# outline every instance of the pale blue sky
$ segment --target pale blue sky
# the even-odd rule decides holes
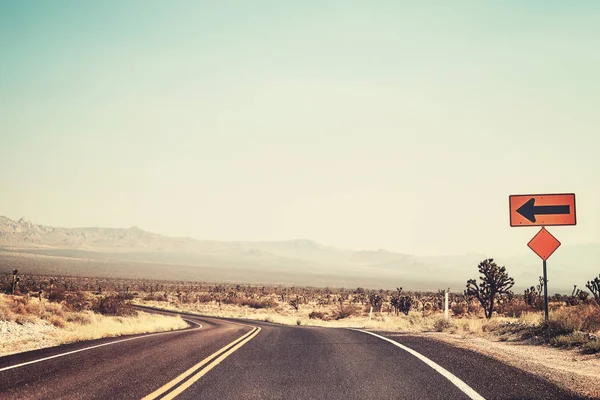
[[[50,225],[125,227],[136,225],[162,234],[221,240],[274,240],[309,238],[330,245],[363,249],[383,248],[417,254],[480,252],[489,254],[522,252],[536,230],[508,228],[508,195],[519,193],[576,192],[579,226],[549,229],[565,244],[600,242],[600,1],[413,2],[286,1],[0,1],[0,214]]]

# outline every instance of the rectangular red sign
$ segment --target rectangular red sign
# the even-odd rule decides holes
[[[572,193],[568,194],[544,194],[522,195],[513,195],[509,196],[510,215],[510,227],[531,226],[547,226],[570,225],[576,225],[576,217],[575,194]]]

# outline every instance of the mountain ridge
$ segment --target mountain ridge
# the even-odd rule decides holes
[[[145,277],[150,273],[140,266],[152,264],[153,276],[193,280],[200,280],[210,276],[214,280],[249,282],[260,280],[266,283],[280,283],[316,286],[353,286],[394,288],[398,286],[415,289],[435,290],[441,287],[463,288],[466,280],[477,276],[477,263],[488,256],[476,253],[444,256],[419,256],[383,250],[348,250],[324,245],[304,238],[284,241],[215,241],[166,236],[146,231],[136,226],[125,228],[60,228],[35,224],[23,218],[16,221],[6,217],[0,217],[0,249],[17,250],[48,257],[69,257],[75,260],[101,260],[105,270],[91,269],[82,265],[78,273],[91,275],[105,272],[111,262],[125,267],[111,269],[111,274]],[[600,245],[590,244],[578,246],[563,246],[554,256],[548,272],[552,290],[570,291],[575,283],[582,289],[587,281],[600,273]],[[539,259],[532,253],[528,254],[494,257],[499,264],[505,265],[516,281],[515,290],[536,284],[541,271]],[[64,266],[55,260],[53,268],[63,271]]]

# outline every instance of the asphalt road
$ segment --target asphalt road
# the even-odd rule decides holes
[[[393,341],[408,347],[402,348],[379,337],[355,330],[277,325],[253,321],[238,321],[185,315],[195,327],[177,332],[99,340],[34,351],[0,358],[0,399],[142,399],[170,398],[185,399],[513,399],[576,399],[576,397],[539,378],[484,356],[440,342],[408,335],[391,335]]]

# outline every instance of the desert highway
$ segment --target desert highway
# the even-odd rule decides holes
[[[0,358],[0,399],[316,399],[572,399],[576,397],[539,378],[476,353],[431,340],[408,335],[394,335],[391,342],[385,337],[350,329],[283,326],[247,320],[239,321],[181,314],[192,326],[182,331],[96,340],[23,353]]]

